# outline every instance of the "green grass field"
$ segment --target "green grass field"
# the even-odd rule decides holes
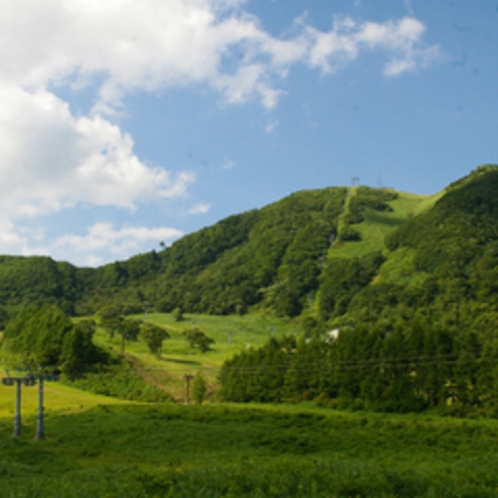
[[[362,240],[358,241],[345,241],[333,246],[329,251],[328,257],[342,257],[346,258],[359,257],[369,253],[378,251],[384,253],[386,250],[384,243],[385,236],[395,229],[412,216],[423,212],[431,208],[435,203],[443,194],[442,192],[434,195],[425,196],[402,192],[398,192],[398,198],[388,203],[393,209],[393,211],[375,211],[371,209],[365,209],[364,217],[364,221],[358,224],[353,225],[354,229],[360,233]]]
[[[59,382],[46,382],[44,391],[45,405],[50,413],[71,413],[87,409],[102,404],[115,404],[126,403],[126,401],[119,400],[103,396],[96,395],[67,386]],[[0,419],[13,419],[15,411],[15,387],[8,387],[0,384]],[[32,416],[36,413],[38,405],[38,387],[34,386],[32,387],[22,387],[22,412]]]
[[[133,403],[95,395],[56,382],[45,383],[45,441],[34,441],[38,387],[23,387],[22,414],[22,437],[12,438],[15,404],[15,388],[0,385],[0,497],[188,497],[359,497],[372,498],[407,497],[498,497],[498,454],[498,421],[453,419],[430,415],[394,415],[339,411],[315,406],[311,403],[294,405],[241,405],[210,402],[197,406],[168,403]],[[212,382],[224,358],[248,346],[262,344],[271,336],[292,333],[297,330],[296,323],[256,315],[237,317],[188,316],[184,322],[175,322],[170,315],[152,314],[147,319],[170,330],[173,337],[166,341],[161,359],[154,357],[141,342],[127,344],[128,354],[140,360],[142,367],[166,375],[166,388],[177,388],[177,398],[183,399],[183,374],[203,372]],[[191,351],[180,332],[194,324],[216,340],[213,350],[206,353]],[[120,341],[99,330],[96,341],[119,350]],[[232,331],[232,344],[227,338]]]
[[[47,441],[33,442],[34,416],[26,416],[21,439],[11,439],[11,420],[0,417],[0,497],[55,496],[81,497],[88,496],[130,497],[145,496],[196,497],[234,497],[238,496],[271,497],[299,496],[316,497],[485,497],[498,496],[497,464],[498,422],[445,419],[425,416],[402,416],[339,412],[306,405],[259,406],[215,405],[195,406],[161,405],[102,404],[71,413],[48,409],[46,424]]]

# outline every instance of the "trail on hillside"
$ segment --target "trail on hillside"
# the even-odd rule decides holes
[[[338,217],[337,230],[337,236],[335,240],[333,245],[336,246],[341,243],[342,239],[341,236],[345,226],[345,220],[350,213],[350,206],[351,200],[357,193],[357,187],[349,187],[347,190],[347,195],[343,207],[342,211]]]

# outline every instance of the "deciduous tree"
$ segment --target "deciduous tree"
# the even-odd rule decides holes
[[[165,339],[170,338],[170,335],[168,331],[160,327],[153,324],[147,323],[142,325],[141,330],[141,334],[148,346],[151,353],[157,356],[160,356],[162,348],[162,344]]]

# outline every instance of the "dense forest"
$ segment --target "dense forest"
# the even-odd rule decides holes
[[[282,314],[298,315],[307,294],[318,287],[318,279],[330,242],[337,230],[337,222],[348,190],[341,188],[331,188],[319,191],[300,192],[265,208],[229,217],[212,226],[187,236],[160,252],[154,251],[136,256],[126,261],[112,263],[96,269],[74,267],[66,263],[57,263],[47,257],[18,257],[4,256],[0,261],[0,296],[5,310],[10,313],[27,304],[56,304],[69,314],[84,315],[91,314],[103,306],[113,304],[122,306],[125,313],[133,313],[146,307],[167,312],[179,306],[187,311],[220,314],[243,312],[263,301]]]
[[[361,409],[402,413],[435,409],[446,414],[461,415],[485,415],[498,416],[498,401],[494,390],[498,380],[498,344],[467,330],[453,333],[448,329],[421,319],[390,331],[380,326],[366,326],[350,327],[329,335],[317,334],[312,337],[272,339],[263,347],[240,352],[224,363],[220,376],[221,399],[242,402],[294,402],[314,400],[317,404],[336,408]]]

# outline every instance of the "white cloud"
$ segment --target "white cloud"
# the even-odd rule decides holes
[[[44,232],[42,228],[29,228],[21,226],[3,218],[0,218],[0,254],[19,254],[24,256],[37,255],[49,255],[50,251],[43,245],[44,236]]]
[[[205,82],[222,91],[229,102],[238,103],[258,94],[266,106],[274,106],[274,100],[267,97],[269,89],[274,91],[271,74],[280,74],[296,62],[308,62],[323,69],[336,66],[338,62],[356,57],[362,45],[412,52],[420,42],[425,26],[413,17],[382,23],[358,23],[348,18],[337,18],[331,30],[325,33],[307,25],[301,20],[294,27],[294,36],[285,38],[274,38],[260,26],[258,19],[243,12],[239,1],[201,0],[108,0],[104,2],[96,0],[20,0],[4,3],[1,8],[0,25],[0,43],[9,49],[0,53],[0,77],[3,81],[29,88],[46,88],[69,80],[75,85],[85,85],[98,78],[103,82],[99,89],[100,103],[113,105],[118,102],[124,93],[138,89],[152,90],[169,86]],[[233,71],[226,70],[224,63],[228,59],[240,59]]]
[[[320,32],[314,28],[307,26],[308,36],[315,40],[310,49],[309,63],[327,73],[333,72],[342,66],[356,59],[363,48],[384,50],[389,57],[383,73],[388,76],[395,76],[407,71],[425,67],[439,57],[439,48],[435,46],[425,47],[420,43],[426,29],[423,23],[412,17],[406,17],[397,21],[388,21],[384,23],[365,22],[360,24],[349,18],[336,18],[332,29],[327,32]]]
[[[148,166],[141,162],[133,152],[133,140],[116,126],[99,116],[77,118],[71,115],[67,104],[49,92],[41,90],[32,93],[12,86],[0,85],[0,196],[1,216],[10,219],[50,213],[80,203],[96,205],[134,208],[136,203],[182,195],[195,177],[185,172],[174,175],[162,168]]]
[[[151,244],[157,245],[161,242],[169,242],[182,236],[183,232],[173,228],[166,227],[150,228],[126,226],[117,230],[111,223],[99,222],[88,228],[86,235],[65,235],[57,239],[51,248],[53,252],[63,255],[67,252],[72,254],[81,255],[78,259],[84,264],[91,266],[99,264],[106,260],[125,258],[142,251],[149,250]]]
[[[189,211],[189,214],[203,214],[207,213],[210,209],[211,205],[207,203],[197,203],[199,204],[195,204]]]
[[[407,11],[410,15],[414,15],[414,11],[412,1],[410,0],[404,0],[404,6]]]
[[[3,254],[16,253],[21,252],[23,255],[27,249],[27,239],[20,234],[16,232],[14,225],[10,222],[5,220],[0,220],[0,253]]]

